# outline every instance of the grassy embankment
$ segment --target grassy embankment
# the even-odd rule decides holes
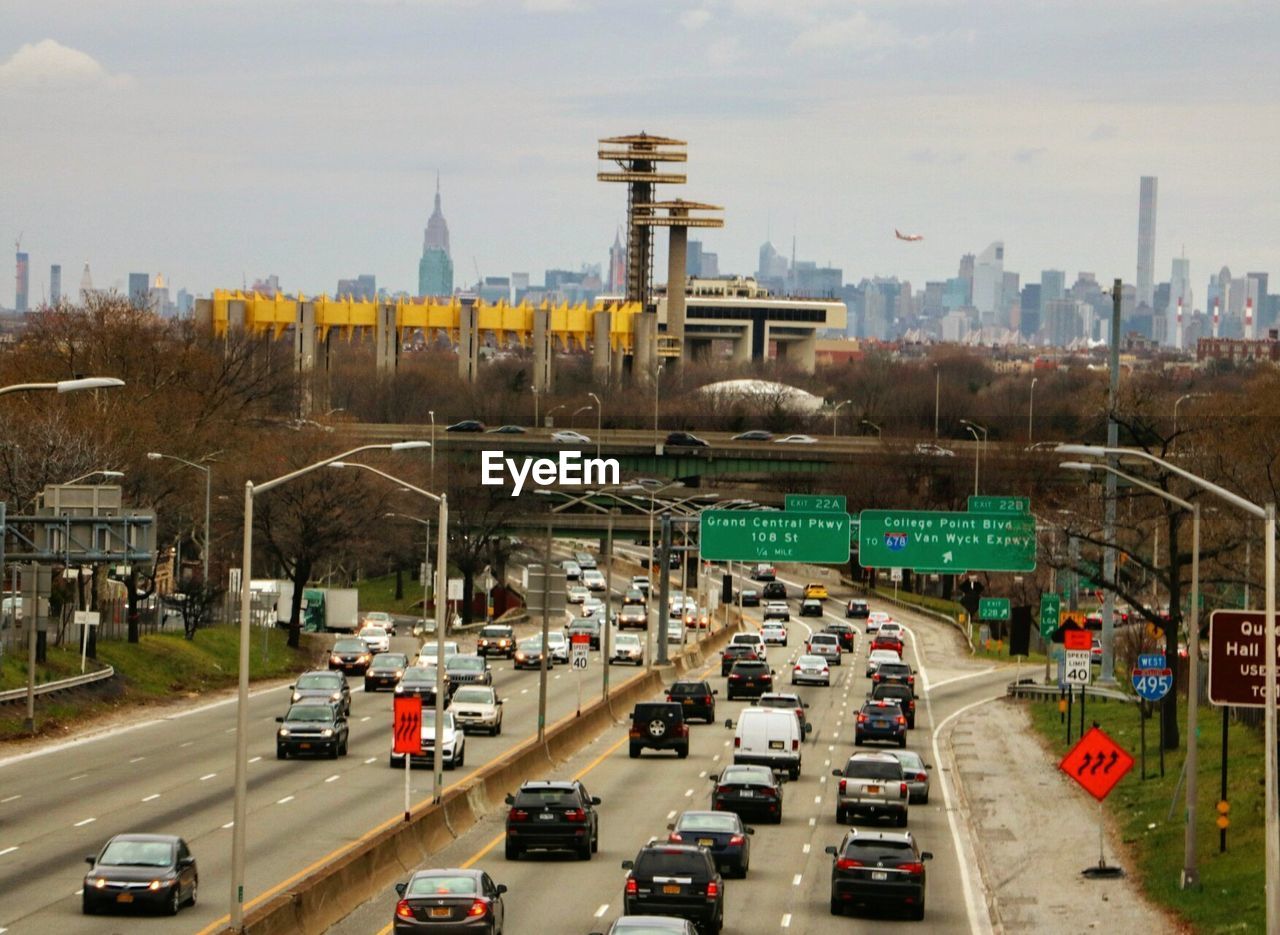
[[[1198,782],[1197,850],[1201,885],[1188,891],[1178,888],[1184,855],[1185,797],[1180,795],[1171,811],[1185,756],[1185,736],[1182,749],[1165,752],[1165,776],[1158,774],[1158,723],[1154,717],[1146,722],[1147,780],[1140,779],[1140,732],[1137,705],[1096,704],[1086,707],[1086,728],[1094,721],[1139,762],[1106,799],[1104,805],[1127,850],[1117,860],[1130,876],[1138,879],[1152,901],[1177,913],[1199,933],[1260,933],[1264,931],[1263,743],[1261,730],[1234,724],[1230,728],[1228,767],[1230,814],[1226,853],[1220,853],[1216,821],[1220,787],[1221,747],[1221,710],[1201,707]],[[1032,721],[1055,760],[1066,753],[1065,730],[1055,702],[1029,704]],[[1080,868],[1096,863],[1096,852],[1079,854]],[[1179,699],[1179,722],[1185,726],[1186,699]],[[1078,706],[1073,740],[1078,740]],[[1108,862],[1116,863],[1116,856],[1108,852]]]
[[[136,707],[166,703],[179,698],[195,698],[205,692],[231,687],[237,682],[239,631],[236,626],[219,626],[200,630],[190,642],[179,633],[148,634],[137,645],[121,641],[103,641],[98,644],[98,661],[113,666],[118,674],[111,687],[36,697],[36,727],[40,734],[56,734],[93,718],[131,705]],[[255,630],[250,641],[251,679],[279,678],[308,668],[318,658],[314,648],[290,649],[286,646],[287,634],[282,630]],[[80,674],[80,659],[78,649],[50,646],[47,663],[37,668],[38,684]],[[7,653],[0,661],[0,691],[26,686],[26,653]],[[22,702],[0,706],[0,741],[24,736],[22,729],[26,708]],[[263,632],[267,637],[264,657]]]

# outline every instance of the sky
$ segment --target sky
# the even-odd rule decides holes
[[[1280,23],[1270,4],[1224,0],[967,0],[706,0],[702,2],[571,0],[47,0],[6,5],[0,48],[0,227],[7,255],[18,236],[31,258],[33,302],[45,294],[50,263],[62,263],[64,290],[73,291],[88,260],[97,287],[123,287],[129,272],[163,273],[170,284],[203,294],[275,273],[287,291],[332,292],[338,278],[373,272],[383,288],[413,290],[438,171],[458,285],[495,275],[602,263],[625,214],[625,187],[596,182],[598,138],[644,131],[688,141],[687,185],[661,187],[660,194],[723,205],[726,227],[702,236],[724,271],[752,273],[766,237],[784,253],[843,268],[846,281],[894,274],[917,285],[955,275],[960,255],[1003,240],[1006,267],[1035,282],[1044,267],[1135,280],[1139,176],[1159,176],[1156,281],[1169,279],[1170,259],[1186,249],[1198,300],[1218,268],[1280,271],[1276,153],[1280,151],[1280,72],[1272,64]],[[0,285],[0,305],[12,307],[14,281],[8,261]],[[925,235],[917,244],[894,240],[893,229]]]

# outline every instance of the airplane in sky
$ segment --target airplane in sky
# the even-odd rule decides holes
[[[904,234],[897,230],[896,228],[894,232],[897,239],[909,242],[923,241],[923,235],[917,234]]]

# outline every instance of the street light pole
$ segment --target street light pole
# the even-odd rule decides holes
[[[176,461],[205,473],[204,531],[202,553],[202,582],[207,589],[209,581],[210,526],[211,510],[211,469],[208,465],[204,465],[179,457],[158,452],[148,452],[146,457],[150,460],[168,459]]]
[[[435,419],[434,410],[430,410],[429,415],[431,427],[430,434],[430,486],[435,489],[435,454],[436,446]]]
[[[965,427],[975,440],[975,457],[974,480],[974,495],[977,496],[979,492],[979,461],[981,450],[981,444],[978,432],[970,425]]]
[[[609,616],[609,603],[612,598],[612,574],[614,517],[617,512],[616,508],[611,507],[608,512],[605,557],[606,594],[605,619],[603,624],[602,651],[602,697],[607,705],[609,698],[609,682],[611,627]]]
[[[868,420],[864,419],[860,421],[860,425],[868,426],[876,431],[877,437],[878,439],[882,437],[882,427]]]
[[[599,460],[601,453],[602,412],[602,403],[599,397],[593,391],[586,394],[595,401],[597,416],[596,455]]]
[[[1034,393],[1038,378],[1033,378],[1030,385],[1028,423],[1028,434],[1027,438],[1028,446],[1032,445],[1033,439],[1033,424],[1034,402]]]
[[[936,362],[934,365],[935,375],[935,441],[939,440],[940,410],[940,371],[939,366]]]
[[[1208,394],[1202,393],[1190,393],[1182,395],[1176,399],[1173,409],[1173,431],[1176,436],[1178,430],[1178,408],[1181,403],[1188,400],[1206,398]]]
[[[833,438],[838,437],[837,423],[838,411],[844,406],[853,402],[847,399],[835,405],[832,412],[833,428]]]

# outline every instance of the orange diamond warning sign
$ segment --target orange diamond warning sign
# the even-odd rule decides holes
[[[1103,800],[1134,764],[1133,757],[1117,744],[1103,731],[1095,727],[1088,731],[1059,763],[1059,768],[1076,781],[1099,801]]]

